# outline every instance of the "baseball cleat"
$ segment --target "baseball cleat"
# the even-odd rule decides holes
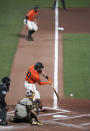
[[[38,121],[37,124],[38,125],[42,125],[44,124]]]
[[[35,40],[31,37],[28,37],[29,42],[30,41],[31,41]]]
[[[43,125],[41,122],[35,121],[30,124],[32,125],[41,125],[39,126]]]
[[[43,125],[41,122],[37,121],[34,119],[32,119],[31,124],[32,125]]]

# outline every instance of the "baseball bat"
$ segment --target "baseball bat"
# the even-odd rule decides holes
[[[59,100],[59,95],[55,89],[53,84],[52,83],[51,87],[56,95],[59,102],[60,98]]]
[[[60,101],[59,96],[56,90],[55,89],[53,84],[52,83],[51,87],[55,93],[59,102],[59,99]],[[46,75],[44,74],[46,73],[42,73],[42,74],[47,80],[52,82],[50,78]]]

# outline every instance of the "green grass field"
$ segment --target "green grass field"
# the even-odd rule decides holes
[[[66,97],[69,97],[72,92],[74,95],[74,97],[81,98],[86,98],[90,99],[90,94],[89,96],[90,90],[90,59],[89,61],[90,57],[90,34],[65,34],[64,37],[64,89]]]
[[[66,4],[68,8],[77,8],[86,7],[90,7],[90,0],[66,0]],[[59,1],[59,7],[60,5],[60,0]]]
[[[23,19],[27,11],[27,10],[31,9],[34,5],[39,5],[40,8],[51,8],[53,4],[53,0],[0,0],[0,81],[3,76],[9,76],[11,71],[12,64],[14,59],[14,56],[16,51],[19,38],[19,37],[16,36],[21,33],[20,32],[22,28],[23,23]],[[74,90],[75,92],[75,97],[77,97],[84,98],[82,97],[89,98],[90,100],[89,89],[89,70],[90,64],[88,60],[89,58],[89,53],[88,49],[90,48],[88,43],[90,43],[89,35],[85,38],[84,35],[80,35],[80,39],[78,34],[76,35],[71,35],[73,34],[67,35],[66,33],[65,38],[66,39],[68,39],[68,41],[64,40],[64,43],[69,43],[67,44],[68,48],[65,47],[67,45],[65,44],[64,44],[65,49],[64,50],[64,81],[65,93],[67,97],[69,96],[68,94]],[[67,8],[85,7],[89,7],[90,5],[90,0],[66,0],[66,4]],[[76,56],[69,54],[68,55],[68,50],[70,50],[72,54],[76,49],[77,51],[77,56]],[[83,42],[84,40],[87,47],[85,45],[85,49],[82,47],[81,49],[80,43]],[[72,37],[72,43],[74,44],[70,44],[69,42]],[[61,4],[60,0],[59,1],[59,7],[62,7]],[[71,63],[68,66],[67,61]],[[73,57],[75,60],[72,64]],[[77,41],[77,46],[76,43],[76,38],[78,38]],[[81,57],[83,57],[84,58],[82,62]],[[72,68],[72,66],[75,70],[73,72]],[[79,52],[79,51],[81,51],[80,55]],[[71,69],[71,72],[68,71]],[[88,39],[85,39],[87,38],[88,36]],[[71,57],[68,56],[72,55],[71,56]],[[83,45],[84,47],[84,42]],[[85,55],[82,54],[84,53]],[[81,60],[81,64],[80,62]],[[70,76],[70,80],[69,78]],[[79,77],[79,81],[78,79]]]

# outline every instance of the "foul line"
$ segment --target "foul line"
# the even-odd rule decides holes
[[[54,60],[55,58],[54,67],[54,87],[57,92],[58,92],[58,29],[57,31],[58,23],[58,0],[56,1],[55,14],[55,54],[54,58],[55,56]],[[53,107],[56,108],[58,107],[57,102],[57,98],[55,92],[53,98],[54,99],[53,103]]]

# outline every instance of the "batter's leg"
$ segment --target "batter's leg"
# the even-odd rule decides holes
[[[28,39],[29,41],[33,41],[33,39],[31,35],[32,35],[32,30],[29,30],[28,33]]]

